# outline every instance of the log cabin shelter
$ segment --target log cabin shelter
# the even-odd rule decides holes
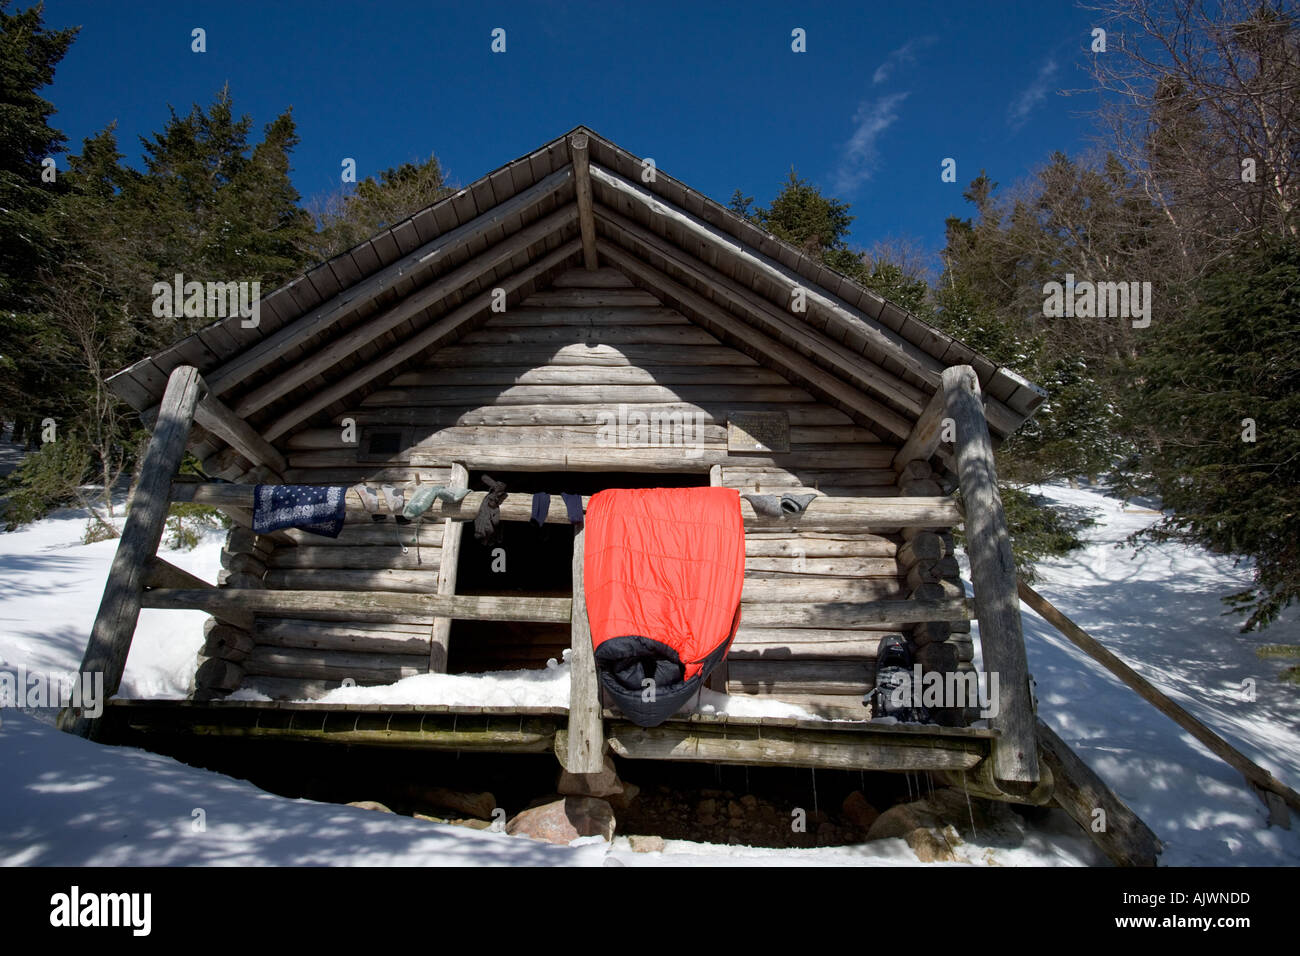
[[[226,317],[113,375],[107,382],[154,430],[83,665],[117,690],[140,608],[199,608],[210,615],[190,701],[112,700],[98,721],[71,712],[64,726],[94,736],[132,731],[256,736],[445,750],[552,751],[571,773],[598,772],[607,753],[622,758],[928,772],[960,778],[971,791],[1024,800],[1050,791],[1050,772],[1040,759],[1007,531],[995,490],[991,448],[1028,419],[1046,396],[1040,388],[583,126],[577,127],[263,296],[256,325]],[[816,494],[802,514],[767,517],[742,497],[746,559],[740,630],[707,688],[745,702],[731,714],[693,705],[656,728],[638,727],[600,699],[580,582],[583,537],[570,523],[559,492],[590,495],[607,487],[726,486],[751,495]],[[318,699],[342,684],[385,685],[429,671],[476,673],[543,666],[570,650],[568,707],[329,703]],[[874,658],[883,637],[900,634],[925,674],[976,675],[970,619],[980,620],[983,666],[1000,674],[996,714],[980,721],[971,706],[936,707],[930,724],[872,721],[862,699],[874,686]],[[459,505],[441,501],[418,522],[375,521],[352,492],[337,539],[292,529],[253,533],[254,485],[355,486],[358,482],[411,494],[418,484],[470,489]],[[156,554],[169,502],[207,502],[233,519],[216,584],[178,570]],[[506,481],[502,574],[468,527],[483,497],[482,474]],[[952,549],[954,528],[964,527],[975,590],[968,600]],[[529,524],[533,492],[553,493],[544,525]],[[206,482],[177,475],[185,451],[199,459]],[[807,716],[750,716],[777,701]]]

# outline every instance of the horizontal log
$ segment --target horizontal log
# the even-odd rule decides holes
[[[849,660],[859,662],[875,660],[879,642],[876,637],[883,636],[883,632],[856,632],[865,639],[854,641],[814,641],[780,644],[733,643],[728,655],[728,661],[769,661]]]
[[[152,556],[147,559],[142,580],[143,586],[147,588],[164,587],[178,587],[191,588],[214,587],[209,582],[156,556]]]
[[[420,408],[403,406],[356,409],[346,414],[359,425],[414,425],[433,431],[444,427],[482,425],[598,425],[607,420],[608,406],[601,404],[537,404],[512,406],[449,406],[433,408]],[[744,402],[720,404],[707,402],[697,403],[668,402],[664,403],[638,403],[637,412],[663,420],[671,416],[685,416],[692,420],[725,427],[730,416],[741,413],[773,411],[769,404]],[[814,402],[782,406],[791,427],[832,426],[852,426],[852,420],[841,411]],[[816,480],[817,475],[811,475],[808,480]]]
[[[745,367],[732,365],[591,367],[579,366],[500,366],[454,368],[406,373],[389,383],[391,390],[437,387],[539,385],[657,385],[696,384],[702,380],[724,385],[789,386],[778,373],[759,367]]]
[[[268,571],[264,580],[266,587],[271,589],[341,591],[383,591],[420,593],[437,591],[437,567],[418,570],[390,570],[386,569],[364,570],[330,569],[275,569]]]
[[[633,288],[631,283],[624,274],[613,268],[606,267],[593,270],[580,269],[576,268],[562,273],[551,282],[552,289],[578,288],[583,289],[610,288]]]
[[[742,605],[757,604],[890,600],[906,598],[906,588],[897,578],[889,579],[828,579],[796,577],[791,579],[745,579],[742,594]],[[742,614],[747,613],[748,607],[742,607]]]
[[[471,449],[501,445],[543,445],[552,443],[585,447],[626,447],[704,443],[725,448],[728,434],[726,426],[693,416],[654,412],[653,418],[636,408],[637,419],[620,426],[612,409],[600,424],[563,425],[421,425],[407,447],[388,461],[393,464],[409,459],[411,452],[461,444]],[[344,442],[341,429],[314,429],[294,435],[289,441],[291,467],[375,466],[362,458],[363,450],[354,442]],[[793,426],[787,431],[792,445],[870,444],[877,441],[873,435],[853,426]],[[851,470],[835,477],[842,483],[889,485],[892,494],[898,493],[894,482],[882,480],[887,471],[869,469],[865,471]],[[779,473],[766,483],[777,485],[801,485],[796,476]]]
[[[743,608],[742,618],[747,627],[762,627],[858,628],[874,625],[897,626],[928,621],[969,619],[971,612],[969,602],[963,599],[942,601],[884,600],[867,602],[785,603],[754,604]]]
[[[285,529],[284,533],[295,546],[315,548],[334,547],[347,548],[369,546],[398,548],[398,541],[413,549],[417,530],[422,549],[436,550],[440,548],[444,532],[442,521],[426,520],[398,526],[391,517],[381,522],[370,521],[345,524],[338,538],[330,538],[297,529]]]
[[[687,318],[675,310],[664,307],[541,308],[533,308],[522,304],[507,312],[495,315],[484,325],[484,329],[499,329],[549,327],[614,327],[683,326],[691,324]]]
[[[776,572],[795,575],[840,577],[888,578],[897,579],[899,568],[894,558],[841,557],[813,558],[800,555],[793,557],[747,557],[745,564],[746,575],[752,572]]]
[[[646,448],[598,448],[534,446],[503,446],[489,449],[469,448],[463,445],[422,448],[411,459],[414,465],[441,465],[458,459],[475,468],[500,468],[514,470],[639,471],[650,473],[707,471],[708,467],[746,462],[794,466],[801,463],[820,468],[873,468],[893,451],[887,446],[827,445],[793,446],[790,454],[727,452],[724,448],[686,443],[680,447]]]
[[[955,502],[948,498],[924,499],[865,499],[822,496],[810,503],[804,514],[792,519],[784,517],[768,518],[755,515],[751,505],[742,498],[740,506],[747,530],[780,529],[816,531],[863,530],[873,527],[901,527],[959,524],[960,515]],[[252,507],[253,487],[248,485],[176,483],[172,485],[172,501],[191,501],[218,506]],[[449,517],[459,520],[472,520],[485,496],[484,492],[471,492],[454,510],[446,511],[440,501],[426,513],[426,519]],[[529,521],[532,509],[532,494],[508,494],[500,509],[501,519],[508,521]],[[563,502],[556,495],[552,497],[547,523],[568,524]],[[362,506],[349,496],[348,513],[353,521],[370,521]],[[589,499],[584,498],[584,509]]]
[[[888,625],[874,625],[868,628],[850,629],[780,627],[749,627],[743,620],[733,642],[733,647],[752,646],[759,648],[764,645],[794,646],[804,644],[821,644],[840,643],[850,647],[866,648],[865,656],[874,658],[877,645],[883,638],[900,632],[890,629]]]
[[[443,616],[456,619],[554,623],[565,623],[569,621],[571,601],[567,598],[498,597],[383,592],[379,591],[247,590],[217,588],[205,590],[161,589],[145,592],[143,607],[163,609],[200,609],[219,617],[220,611],[235,608],[257,614],[274,614],[302,617],[304,611],[313,616],[320,612],[367,613],[389,613],[399,616]]]
[[[905,735],[857,735],[763,726],[726,725],[725,729],[696,724],[671,723],[652,728],[642,728],[623,720],[606,721],[606,737],[611,750],[618,756],[631,759],[698,761],[709,763],[792,766],[850,770],[962,770],[975,766],[987,754],[987,742],[971,739],[944,739]]]
[[[874,687],[875,662],[767,660],[734,660],[729,665],[727,684],[728,691],[734,690],[745,693],[767,692],[778,696],[784,692],[841,695],[864,695]]]
[[[834,497],[872,498],[894,498],[900,496],[897,486],[873,485],[845,485],[832,487],[812,485],[789,486],[785,485],[771,486],[759,482],[743,485],[727,483],[723,487],[734,487],[743,494],[773,494],[779,496],[786,494],[802,495],[806,494],[823,495]],[[853,473],[845,471],[846,476]]]
[[[486,326],[468,334],[457,342],[465,346],[532,345],[538,344],[559,345],[582,343],[657,345],[671,347],[718,346],[723,343],[695,324],[682,325],[655,325],[643,327],[622,326],[604,327],[524,327],[506,328]]]
[[[418,551],[412,544],[405,552],[393,541],[395,524],[388,522],[385,529],[391,533],[388,544],[375,546],[347,546],[319,547],[307,545],[280,550],[270,558],[270,569],[418,570],[436,572],[439,566],[441,549],[422,543]],[[414,537],[414,532],[402,534],[403,539]]]
[[[537,385],[462,387],[450,392],[436,387],[424,388],[383,389],[368,395],[362,402],[363,409],[379,405],[396,405],[426,407],[472,405],[598,404],[607,407],[620,405],[689,402],[790,404],[813,403],[813,397],[806,391],[789,385],[771,386],[729,386],[720,389],[711,385],[688,384],[684,385]]]
[[[725,466],[720,480],[724,487],[734,487],[743,492],[748,492],[769,489],[778,494],[785,493],[785,489],[811,486],[816,487],[825,486],[825,490],[830,493],[839,486],[848,485],[889,487],[893,495],[898,493],[890,469],[868,469],[864,470],[844,469],[823,470],[803,469],[788,471],[781,469],[761,469]],[[826,435],[831,430],[824,428],[815,429],[807,428],[798,431],[808,434]],[[791,429],[792,443],[796,429]]]
[[[696,346],[680,349],[667,349],[662,346],[581,344],[559,346],[533,345],[517,345],[499,348],[466,345],[448,345],[434,353],[423,363],[425,368],[452,368],[498,364],[535,366],[546,365],[619,366],[674,365],[728,365],[756,367],[758,363],[743,353],[727,346]]]
[[[279,619],[260,618],[257,623],[256,638],[258,643],[273,647],[405,655],[424,655],[427,659],[431,628],[405,625],[378,626],[369,628],[353,623],[334,623],[291,618]]]
[[[361,654],[288,648],[277,648],[258,645],[242,662],[243,669],[250,675],[304,679],[372,681],[383,680],[390,682],[427,672],[427,654],[403,655],[368,653]]]
[[[897,547],[894,542],[885,537],[867,534],[853,535],[820,535],[809,533],[784,535],[760,533],[746,535],[746,559],[765,557],[792,557],[817,558],[840,557],[881,558],[894,556]]]
[[[662,305],[656,297],[640,289],[551,289],[530,294],[523,302],[528,307],[549,308],[658,307]]]
[[[289,468],[285,473],[285,484],[332,485],[350,486],[362,482],[373,485],[384,483],[393,484],[414,483],[418,480],[424,483],[429,483],[430,468],[411,466],[379,466],[371,464],[349,467],[303,468]]]

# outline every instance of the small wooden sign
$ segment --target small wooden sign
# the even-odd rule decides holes
[[[790,449],[788,415],[784,412],[748,412],[744,413],[729,413],[728,418],[728,451],[788,453]]]

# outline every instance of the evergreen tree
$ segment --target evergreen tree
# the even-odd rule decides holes
[[[769,207],[755,207],[753,197],[745,197],[737,189],[730,204],[731,209],[777,237],[790,243],[844,275],[860,280],[867,276],[860,254],[849,249],[847,242],[848,230],[854,218],[849,212],[850,204],[823,195],[818,189],[791,169],[786,182]]]
[[[29,428],[41,419],[31,400],[60,390],[60,380],[43,361],[43,336],[36,299],[40,289],[39,274],[54,267],[60,254],[57,234],[51,230],[47,214],[58,201],[60,182],[44,182],[42,161],[62,154],[65,136],[49,124],[55,107],[38,93],[52,82],[55,70],[74,38],[77,30],[48,31],[44,26],[41,5],[11,14],[9,0],[0,0],[0,211],[0,360],[0,420],[22,419]]]
[[[1242,251],[1196,286],[1196,306],[1164,332],[1165,346],[1142,357],[1133,366],[1136,396],[1131,413],[1149,427],[1158,440],[1144,450],[1143,459],[1170,514],[1142,537],[1153,540],[1183,540],[1225,553],[1251,556],[1255,562],[1255,586],[1229,598],[1230,604],[1246,615],[1243,631],[1265,626],[1300,595],[1300,243],[1269,241]]]
[[[169,281],[176,272],[199,281],[260,281],[264,293],[298,273],[310,261],[303,251],[313,228],[309,216],[297,205],[299,197],[289,178],[289,154],[298,141],[290,110],[266,125],[262,142],[250,146],[251,118],[235,116],[231,93],[226,86],[206,111],[196,105],[183,117],[172,110],[162,131],[142,140],[145,171],[124,181],[121,197],[122,221],[130,224],[138,248],[142,282],[131,297],[132,312],[139,317],[151,316],[151,287],[155,281]],[[152,324],[149,348],[164,346],[209,320],[177,318]]]
[[[366,177],[351,191],[340,191],[315,202],[318,230],[310,238],[308,251],[312,260],[326,260],[359,244],[382,230],[411,216],[450,194],[452,190],[447,184],[436,156],[419,163],[407,163],[381,171],[377,176]]]

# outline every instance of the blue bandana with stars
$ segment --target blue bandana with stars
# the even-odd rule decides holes
[[[254,532],[262,534],[289,527],[298,528],[307,532],[337,539],[343,527],[346,510],[346,487],[295,485],[256,485],[253,524]]]

